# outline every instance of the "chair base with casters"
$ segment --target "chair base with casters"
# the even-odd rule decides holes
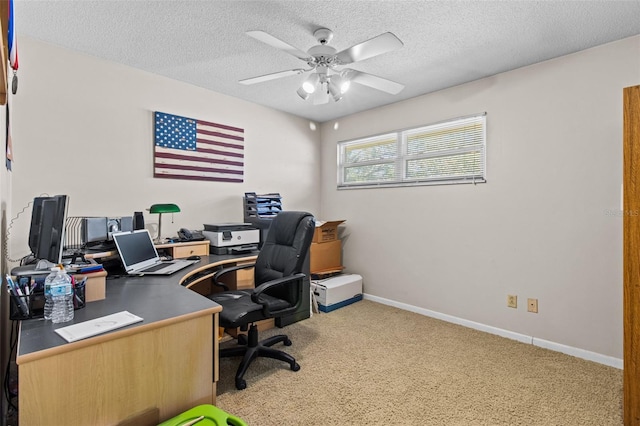
[[[238,339],[239,346],[219,350],[219,357],[225,357],[244,356],[237,370],[235,378],[235,385],[238,390],[246,389],[246,382],[243,377],[251,363],[258,357],[265,357],[282,361],[288,363],[292,371],[300,371],[300,366],[290,354],[271,347],[277,343],[282,343],[286,346],[291,346],[292,342],[286,335],[279,335],[270,337],[261,341],[258,340],[258,329],[255,324],[251,324],[247,336],[240,335]]]

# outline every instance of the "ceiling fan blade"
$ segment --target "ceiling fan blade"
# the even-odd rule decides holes
[[[249,31],[245,33],[255,39],[276,48],[284,51],[300,59],[308,62],[312,57],[308,54],[267,33],[263,31]]]
[[[363,85],[392,94],[397,94],[404,89],[404,85],[381,77],[351,69],[344,69],[341,74],[343,77],[354,83],[357,83]]]
[[[277,72],[241,80],[239,80],[239,83],[246,85],[254,84],[263,82],[279,78],[288,76],[301,74],[310,70],[298,69],[289,70]]]
[[[353,46],[336,54],[336,57],[340,64],[346,64],[367,59],[381,54],[399,49],[403,46],[402,41],[391,32],[387,32],[373,38]]]

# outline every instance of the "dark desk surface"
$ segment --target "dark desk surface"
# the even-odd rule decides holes
[[[116,333],[123,330],[147,326],[165,320],[173,319],[205,310],[220,310],[219,305],[205,297],[180,285],[183,280],[192,275],[243,259],[249,260],[254,259],[257,253],[240,255],[219,255],[203,256],[199,262],[169,276],[125,276],[106,280],[106,299],[87,303],[86,307],[75,311],[74,320],[65,323],[57,324],[41,319],[23,320],[21,324],[17,353],[18,363],[23,356],[65,345],[73,345],[93,339],[102,335],[69,344],[53,330],[122,311],[128,311],[143,318],[143,322],[136,323],[107,333]]]

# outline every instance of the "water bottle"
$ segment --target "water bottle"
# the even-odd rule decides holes
[[[45,306],[44,307],[44,317],[46,320],[50,320],[53,309],[53,301],[51,297],[51,292],[50,290],[51,286],[51,282],[56,278],[57,272],[61,269],[58,267],[52,267],[49,275],[45,278],[44,287]]]
[[[45,310],[44,315],[45,319],[49,319],[54,323],[60,323],[69,321],[74,318],[73,297],[73,293],[71,279],[64,269],[57,267],[53,267],[50,273],[45,280]]]

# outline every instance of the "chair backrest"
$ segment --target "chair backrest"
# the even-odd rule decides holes
[[[255,286],[268,281],[288,276],[302,272],[303,266],[308,253],[315,229],[315,219],[310,213],[294,211],[282,211],[272,220],[265,240],[259,253],[256,261],[254,273]],[[267,292],[273,296],[287,300],[295,304],[297,300],[300,289],[287,289],[283,288]]]

